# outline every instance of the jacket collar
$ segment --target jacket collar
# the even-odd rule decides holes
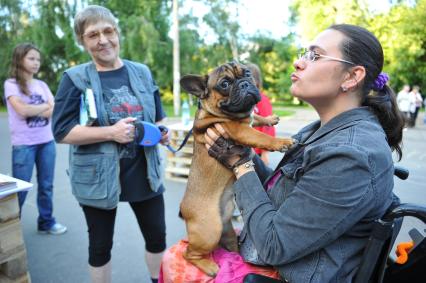
[[[368,107],[361,107],[353,109],[344,112],[336,116],[324,125],[321,128],[321,122],[318,120],[310,124],[305,127],[297,134],[292,137],[297,140],[298,140],[300,145],[307,145],[312,143],[335,129],[342,128],[346,126],[351,125],[361,120],[376,120],[375,115],[370,111]]]

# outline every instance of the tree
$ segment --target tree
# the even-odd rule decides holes
[[[172,86],[172,42],[168,35],[170,28],[170,21],[169,16],[171,12],[171,2],[166,0],[146,1],[122,0],[101,0],[90,2],[108,7],[118,19],[121,32],[121,55],[125,58],[147,64],[150,68],[160,88],[170,90]]]
[[[3,62],[2,67],[0,70],[0,78],[1,82],[5,81],[9,76],[9,65],[11,61],[12,51],[15,46],[19,41],[17,39],[23,31],[25,27],[28,17],[28,13],[22,9],[22,2],[18,0],[0,0],[0,40],[2,44],[0,55],[0,61]],[[1,93],[3,93],[3,88],[1,88]]]
[[[409,6],[404,2],[393,6],[388,13],[377,16],[370,23],[370,28],[378,37],[382,44],[385,56],[385,65],[384,69],[390,74],[392,86],[397,90],[401,88],[404,84],[415,85],[419,85],[424,91],[426,88],[426,82],[424,78],[426,73],[426,31],[423,26],[426,26],[426,0],[419,0],[416,5]]]

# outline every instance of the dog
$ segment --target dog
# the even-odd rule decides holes
[[[193,156],[185,194],[180,205],[180,212],[186,224],[188,240],[188,247],[182,256],[209,276],[215,277],[219,269],[216,263],[208,255],[220,245],[227,250],[238,252],[238,242],[231,221],[234,208],[232,186],[235,179],[233,172],[208,155],[205,145],[204,132],[216,123],[220,123],[231,139],[239,144],[271,151],[285,151],[292,145],[293,140],[272,137],[254,129],[250,125],[252,112],[256,104],[260,101],[261,97],[248,68],[242,64],[235,62],[229,62],[216,68],[209,74],[204,76],[194,75],[183,76],[180,81],[181,87],[186,91],[199,98],[200,106],[196,114],[193,127],[194,145]],[[278,119],[273,117],[259,119],[256,123],[260,125],[277,123]]]

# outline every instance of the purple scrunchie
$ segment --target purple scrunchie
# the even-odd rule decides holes
[[[389,76],[385,73],[381,72],[376,79],[373,84],[372,89],[376,91],[382,90],[383,88],[386,84],[389,79]]]

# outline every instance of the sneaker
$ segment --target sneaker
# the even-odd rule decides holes
[[[67,227],[59,223],[55,223],[50,229],[46,230],[38,230],[39,233],[44,234],[48,234],[59,235],[65,233],[67,231]]]

